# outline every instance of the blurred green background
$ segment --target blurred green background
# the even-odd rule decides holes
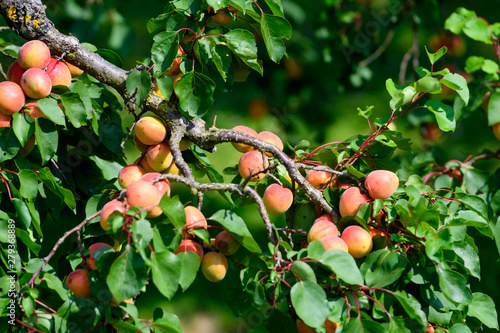
[[[357,107],[374,106],[374,118],[389,111],[389,99],[384,82],[390,77],[397,83],[401,74],[402,59],[411,48],[415,32],[418,36],[418,56],[410,60],[402,84],[415,79],[414,66],[430,67],[424,47],[433,48],[433,42],[443,30],[444,20],[460,5],[495,23],[498,18],[499,0],[440,1],[434,0],[406,1],[384,0],[325,0],[321,1],[283,0],[285,12],[294,30],[292,39],[286,43],[289,58],[276,65],[269,60],[261,44],[259,49],[264,60],[264,77],[252,71],[245,82],[236,82],[229,94],[217,90],[213,107],[205,117],[208,126],[217,115],[216,127],[229,128],[244,124],[258,131],[271,130],[293,146],[304,138],[314,146],[333,141],[341,141],[357,133],[368,134],[369,128],[365,119],[357,115]],[[123,59],[123,69],[131,68],[150,55],[152,40],[146,29],[147,20],[162,13],[166,1],[112,0],[46,0],[48,15],[61,32],[74,34],[81,42],[92,43],[98,47],[115,51]],[[199,276],[186,294],[179,293],[171,303],[161,299],[154,290],[149,290],[138,299],[137,304],[145,316],[149,316],[157,305],[175,313],[181,318],[185,332],[243,332],[263,318],[258,312],[243,320],[236,320],[229,307],[220,305],[219,301],[238,280],[234,264],[227,278],[218,284],[211,284]],[[433,128],[434,119],[426,114],[418,114],[396,121],[395,126],[407,137],[412,139],[414,149],[432,151],[440,165],[450,159],[463,159],[470,154],[476,154],[486,149],[497,150],[500,144],[487,126],[487,115],[480,107],[475,110],[464,109],[459,119],[455,133],[439,133],[430,139],[424,134]],[[484,264],[481,281],[469,281],[474,285],[488,291],[498,306],[500,305],[498,252],[492,240],[478,234],[475,242],[481,246],[480,255]],[[452,65],[458,72],[463,71],[467,55],[478,55],[498,61],[490,47],[463,37],[455,52],[446,55],[436,66]],[[209,156],[219,170],[236,164],[240,155],[228,144],[222,144],[213,156]],[[260,220],[254,207],[248,206],[236,210],[248,223],[253,234],[263,232]],[[220,208],[228,208],[227,203],[217,194],[207,193],[203,211],[207,217]],[[193,199],[182,185],[174,185],[174,193],[179,193],[186,202]],[[493,170],[499,167],[498,162],[490,161],[481,165]],[[471,98],[482,99],[482,91],[471,90]],[[131,163],[139,154],[131,149],[127,160]],[[130,120],[129,116],[123,111],[124,120]]]

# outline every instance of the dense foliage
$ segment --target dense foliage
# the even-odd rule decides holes
[[[500,23],[490,22],[474,11],[457,7],[445,21],[426,14],[437,2],[323,1],[304,11],[301,1],[185,0],[172,1],[145,23],[151,39],[151,52],[126,71],[117,52],[96,47],[82,39],[59,33],[54,10],[35,1],[1,0],[0,9],[5,21],[0,47],[4,84],[0,86],[0,220],[1,269],[0,288],[1,329],[23,332],[183,332],[178,314],[159,307],[150,310],[140,299],[156,292],[163,300],[174,301],[181,294],[191,293],[202,278],[223,286],[225,301],[238,319],[259,315],[259,320],[249,321],[236,331],[261,332],[473,332],[499,329],[493,291],[478,287],[482,271],[499,257],[480,260],[481,239],[492,239],[500,250],[500,181],[494,160],[500,158],[500,151],[479,150],[463,159],[441,160],[444,154],[428,147],[444,132],[454,132],[459,124],[484,107],[488,122],[478,131],[492,133],[500,140],[499,40]],[[353,116],[365,121],[369,134],[350,132],[343,140],[318,145],[303,133],[283,145],[279,137],[268,131],[257,132],[236,122],[232,130],[218,128],[228,120],[207,117],[216,100],[245,87],[248,76],[266,77],[268,67],[274,81],[301,84],[302,64],[326,60],[344,64],[336,73],[328,73],[338,94],[348,89],[360,89],[371,80],[377,58],[383,57],[398,27],[405,26],[410,15],[412,46],[401,58],[399,77],[384,77],[387,104],[359,107]],[[50,75],[49,94],[35,95],[27,73],[36,67],[23,52],[28,52],[26,40],[43,41],[56,63],[78,66],[85,73],[55,82],[55,68],[46,62],[38,70],[40,75]],[[473,54],[464,59],[464,72],[442,64],[448,55],[461,60],[464,37],[487,47],[487,53]],[[440,23],[442,30],[427,47],[421,47],[416,36],[419,19]],[[421,128],[426,144],[421,147],[397,127],[401,121]],[[23,102],[13,111],[10,104],[21,101],[5,90],[16,82],[12,63],[22,64],[18,81]],[[242,154],[239,163],[216,151],[229,142]],[[276,74],[284,62],[288,78]],[[114,26],[115,38],[127,36]],[[424,65],[419,64],[419,51],[426,56]],[[303,51],[314,43],[314,52]]]

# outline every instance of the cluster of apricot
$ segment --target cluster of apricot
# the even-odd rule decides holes
[[[40,117],[46,118],[42,111],[36,106],[37,100],[47,97],[51,92],[53,86],[62,85],[69,86],[73,77],[81,75],[83,71],[72,65],[56,58],[52,57],[49,49],[45,43],[37,40],[33,40],[26,43],[20,48],[17,60],[12,63],[8,70],[7,75],[8,81],[0,82],[0,127],[10,127],[11,123],[12,115],[24,109],[33,119]],[[20,152],[23,156],[28,154],[33,147],[35,139],[33,135],[28,141],[26,145],[30,147],[26,152]]]

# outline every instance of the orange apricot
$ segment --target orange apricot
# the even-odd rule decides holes
[[[162,142],[156,145],[149,147],[146,154],[146,158],[148,163],[154,171],[160,172],[164,170],[170,166],[173,161],[173,156],[167,143]]]
[[[325,188],[332,177],[332,173],[325,171],[315,170],[311,170],[307,173],[306,177],[306,181],[307,181],[316,189],[323,189]],[[332,170],[328,167],[322,167],[322,168]]]
[[[80,76],[84,71],[78,67],[69,63],[69,62],[64,61],[64,62],[68,68],[70,72],[72,78],[74,78]]]
[[[101,242],[102,243],[96,243],[92,244],[89,248],[89,257],[87,260],[88,265],[89,265],[92,270],[97,270],[97,267],[95,263],[96,258],[95,258],[94,254],[96,250],[100,248],[105,247],[112,249],[112,246],[109,245]]]
[[[22,74],[25,72],[25,69],[21,68],[18,61],[14,61],[11,65],[8,70],[7,75],[7,80],[10,81],[20,84]]]
[[[146,145],[156,145],[162,142],[165,138],[167,133],[167,129],[163,122],[160,118],[152,116],[147,116],[140,119],[137,123],[135,127],[135,134],[142,143]]]
[[[29,97],[35,99],[39,99],[47,97],[50,93],[52,89],[52,82],[48,74],[43,70],[36,68],[30,68],[24,72],[21,78],[21,87],[25,94]]]
[[[33,119],[40,118],[47,118],[46,116],[41,109],[37,106],[36,105],[37,102],[35,101],[31,102],[30,102],[25,105],[29,110],[29,112],[27,112]]]
[[[121,188],[124,189],[133,181],[139,180],[145,173],[144,169],[140,166],[132,164],[133,165],[130,165],[126,166],[119,171],[118,176],[118,182]]]
[[[226,257],[222,253],[212,252],[208,252],[203,258],[202,264],[201,266],[203,275],[211,282],[218,282],[222,280],[225,276],[228,268],[228,263]]]
[[[10,115],[6,115],[2,113],[0,113],[0,128],[4,127],[8,127],[12,126],[10,125],[12,117]]]
[[[250,181],[257,181],[261,179],[265,176],[265,172],[258,172],[263,171],[270,165],[268,159],[263,157],[261,152],[257,150],[252,150],[245,153],[241,156],[238,167],[241,177],[245,179],[251,176]]]
[[[71,73],[68,67],[64,61],[55,59],[56,58],[51,58],[47,66],[46,71],[50,78],[53,86],[59,85],[63,85],[69,87],[72,78]]]
[[[167,179],[163,179],[163,180],[158,181],[153,184],[158,190],[160,194],[160,198],[162,198],[166,193],[168,197],[171,193],[171,189],[169,181]],[[161,174],[156,172],[148,172],[150,173],[146,173],[139,179],[149,182],[158,177],[162,175]]]
[[[268,213],[272,215],[276,216],[280,215],[284,213],[289,209],[293,202],[293,194],[291,190],[278,184],[272,184],[266,188],[263,197],[263,202],[265,206]]]
[[[232,128],[232,130],[246,134],[252,137],[253,137],[257,138],[258,134],[256,131],[246,126],[240,125]],[[254,148],[253,146],[240,143],[236,143],[232,142],[233,147],[240,152],[244,153],[253,150]]]
[[[139,206],[143,208],[149,213],[153,211],[157,206],[160,200],[160,194],[158,190],[155,186],[148,182],[143,180],[138,180],[130,183],[126,188],[127,192],[126,194],[127,202],[131,207]]]
[[[369,232],[360,226],[356,225],[351,225],[344,229],[341,235],[342,240],[347,244],[349,254],[355,258],[361,258],[367,255],[372,250],[373,246],[372,238]]]
[[[182,61],[182,56],[186,54],[183,48],[179,45],[178,47],[177,54],[176,58],[174,59],[172,64],[170,68],[165,71],[164,74],[170,76],[177,75],[181,72],[180,69],[180,65]]]
[[[100,223],[101,227],[105,230],[111,229],[111,225],[107,223],[109,217],[112,213],[116,211],[121,213],[124,214],[126,210],[126,209],[123,204],[123,202],[116,200],[112,200],[107,203],[103,206],[102,211],[100,217]]]
[[[341,196],[339,205],[339,209],[341,216],[355,215],[358,210],[360,205],[368,202],[368,198],[360,192],[359,188],[354,186],[347,189]]]
[[[343,240],[339,237],[335,235],[330,235],[332,236],[328,236],[321,239],[321,243],[322,243],[326,251],[334,249],[339,249],[348,252],[348,247],[344,240]]]
[[[20,49],[18,55],[18,61],[21,68],[26,69],[36,68],[42,70],[48,65],[50,58],[50,51],[46,44],[38,40],[32,40],[24,44]]]
[[[186,219],[186,221],[185,228],[188,233],[192,231],[193,229],[198,228],[202,228],[207,229],[208,226],[207,221],[205,217],[202,212],[195,207],[193,206],[187,206],[184,208]]]
[[[134,135],[133,140],[134,143],[136,147],[140,152],[145,153],[149,147],[150,146],[143,143],[138,139],[136,135]]]
[[[267,131],[263,131],[258,134],[257,138],[262,141],[272,144],[276,146],[282,151],[283,149],[283,144],[280,138],[275,134],[271,132]],[[269,152],[266,152],[266,155],[271,156],[273,156],[273,154]]]
[[[384,200],[390,197],[397,189],[399,185],[399,179],[396,174],[390,171],[384,170],[376,170],[367,175],[365,182],[365,186],[368,191],[370,195],[373,199],[382,199]]]
[[[174,253],[176,254],[186,252],[192,252],[196,253],[199,257],[200,259],[200,263],[202,262],[204,254],[203,249],[201,245],[191,240],[187,239],[183,239],[180,244],[178,248],[176,249]]]
[[[19,85],[13,82],[5,81],[0,83],[0,113],[10,116],[17,112],[21,110],[25,102],[25,97],[23,91]]]
[[[311,242],[315,240],[321,241],[324,238],[328,236],[338,236],[338,229],[336,225],[328,221],[324,220],[318,222],[314,224],[313,225],[309,231],[308,236],[308,242]]]
[[[90,284],[88,279],[89,271],[82,269],[77,269],[69,274],[66,279],[65,284],[76,297],[84,298],[88,298],[92,296],[90,289]]]

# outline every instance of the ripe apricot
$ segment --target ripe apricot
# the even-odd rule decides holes
[[[321,239],[321,243],[322,243],[326,251],[334,249],[339,249],[348,252],[348,247],[344,240],[343,240],[339,237],[335,235],[330,235],[332,236],[328,236]]]
[[[202,262],[204,253],[201,245],[191,240],[187,239],[183,239],[180,244],[178,248],[176,249],[174,253],[176,254],[184,252],[192,252],[197,253],[200,259],[200,263]]]
[[[365,182],[365,186],[368,191],[370,195],[373,199],[382,199],[384,200],[390,197],[397,189],[399,185],[399,179],[396,174],[390,171],[384,170],[376,170],[367,175]]]
[[[29,97],[35,99],[39,99],[47,97],[50,93],[52,88],[52,82],[48,74],[43,70],[36,68],[30,68],[24,72],[21,78],[21,87],[25,94]]]
[[[89,257],[87,260],[88,265],[89,265],[92,270],[97,270],[97,267],[95,263],[96,258],[95,258],[94,254],[96,250],[102,247],[106,247],[112,249],[112,246],[109,245],[105,243],[99,242],[101,243],[96,243],[92,244],[89,248]]]
[[[195,207],[193,206],[187,206],[184,208],[186,219],[186,223],[185,228],[187,232],[191,232],[193,229],[198,228],[202,228],[207,229],[208,225],[205,217],[202,212]]]
[[[11,65],[8,70],[7,75],[7,80],[10,81],[20,84],[21,77],[22,75],[25,71],[25,69],[21,68],[18,61],[14,61]]]
[[[2,113],[0,113],[0,128],[4,127],[8,127],[12,126],[10,124],[12,117],[10,115],[6,115]]]
[[[325,323],[325,327],[326,333],[335,333],[337,329],[340,324],[339,322],[334,322],[330,321],[332,320],[326,319],[324,325]]]
[[[100,216],[100,221],[101,227],[105,230],[111,229],[111,225],[107,223],[109,217],[112,213],[116,211],[121,213],[124,214],[126,210],[126,209],[123,204],[123,202],[117,200],[114,200],[110,201],[104,205]]]
[[[332,177],[332,173],[325,171],[315,170],[311,170],[307,173],[306,177],[306,181],[307,181],[316,189],[323,189],[325,188]],[[330,168],[326,167],[322,167],[322,168],[331,170]]]
[[[163,179],[163,180],[158,181],[153,184],[158,190],[160,194],[160,198],[161,198],[166,194],[169,196],[171,192],[171,189],[169,181],[167,179]],[[150,172],[145,174],[139,179],[149,182],[158,177],[162,175],[161,174],[156,172]]]
[[[126,194],[127,202],[131,207],[139,206],[143,208],[149,213],[153,211],[157,206],[161,198],[158,190],[155,186],[148,182],[143,180],[138,180],[130,183],[126,188],[127,192]]]
[[[51,58],[47,67],[46,71],[50,78],[53,86],[59,85],[70,86],[72,77],[71,73],[68,67],[64,61],[58,60],[54,58]]]
[[[321,241],[324,238],[328,236],[338,236],[338,229],[336,225],[328,221],[323,220],[318,222],[314,224],[313,225],[309,231],[308,236],[308,242],[311,242],[315,240]]]
[[[0,83],[0,113],[7,115],[12,115],[17,112],[21,110],[25,102],[25,97],[23,91],[19,85],[13,82],[5,81]]]
[[[307,325],[301,320],[299,319],[297,322],[297,329],[298,333],[316,333],[316,330],[315,330]],[[335,333],[337,328],[340,324],[341,323],[335,323],[331,321],[327,318],[324,323],[325,327],[325,332],[328,333]]]
[[[232,128],[232,130],[246,134],[252,137],[253,137],[257,138],[258,134],[256,131],[246,126],[240,125]],[[253,146],[240,143],[236,143],[232,142],[233,147],[240,152],[244,153],[253,150],[254,148]]]
[[[171,174],[180,175],[181,173],[180,169],[179,169],[175,163],[176,162],[172,162],[170,166],[161,173],[165,174],[166,173]]]
[[[37,101],[32,101],[34,102],[30,102],[25,105],[29,110],[29,112],[27,112],[33,119],[40,118],[47,118],[46,116],[40,108],[36,106]]]
[[[149,147],[146,154],[146,158],[148,163],[154,171],[160,172],[164,170],[170,166],[173,161],[173,156],[167,143],[162,142],[162,143]]]
[[[220,10],[211,17],[213,21],[220,25],[226,25],[232,22],[233,21],[232,17],[227,14],[226,13],[224,10]],[[209,8],[210,11],[213,12],[213,8]]]
[[[239,249],[240,245],[240,244],[232,234],[226,230],[224,230],[217,235],[214,242],[215,247],[223,254],[228,256],[233,254]]]
[[[284,213],[289,209],[293,202],[293,194],[291,190],[278,184],[272,184],[266,188],[263,197],[263,201],[267,211],[270,214],[276,216],[280,215]]]
[[[384,237],[386,236],[384,235],[386,235],[384,231],[377,229],[376,229],[372,227],[368,227],[369,229],[369,233],[372,238],[377,235]]]
[[[333,218],[330,216],[326,214],[324,214],[322,215],[315,220],[314,220],[313,224],[314,224],[321,221],[327,221],[333,223]]]
[[[182,61],[182,56],[186,54],[183,48],[179,45],[178,47],[177,54],[176,58],[174,59],[172,64],[170,68],[165,71],[164,74],[169,76],[178,75],[180,72],[180,65]]]
[[[245,153],[241,156],[238,167],[241,177],[245,179],[248,177],[253,176],[249,179],[252,181],[257,181],[261,179],[265,176],[265,172],[258,172],[263,171],[269,166],[269,162],[267,158],[263,158],[262,153],[256,150],[252,150]]]
[[[64,62],[68,68],[70,72],[72,78],[74,78],[80,76],[84,71],[78,67],[69,63],[69,62],[64,61]]]
[[[349,254],[355,258],[361,258],[367,255],[372,250],[373,244],[371,234],[363,228],[359,226],[355,225],[351,225],[344,229],[341,235],[342,240],[347,244]]]
[[[119,171],[118,176],[118,182],[121,188],[124,189],[133,181],[139,180],[145,173],[144,169],[140,166],[132,164],[133,165],[130,165],[126,166]]]
[[[283,149],[283,144],[280,138],[275,134],[269,131],[263,131],[258,134],[257,138],[262,141],[272,144],[276,146],[282,151]],[[266,152],[266,155],[271,156],[273,156],[273,154],[269,152]]]
[[[228,267],[228,263],[226,257],[222,253],[212,252],[208,252],[203,258],[202,264],[201,266],[203,275],[211,282],[216,282],[221,281],[225,277]]]
[[[163,122],[160,118],[151,116],[147,116],[140,119],[137,123],[135,127],[135,134],[140,141],[146,145],[156,145],[160,143],[166,138],[167,130]]]
[[[133,140],[136,147],[140,152],[145,153],[149,147],[150,146],[143,143],[138,139],[136,135],[134,135]]]
[[[88,279],[89,271],[82,269],[77,269],[69,274],[66,279],[65,284],[76,297],[84,298],[88,298],[92,296],[90,289],[90,284]]]
[[[18,55],[18,61],[21,68],[26,69],[36,68],[41,70],[45,69],[49,62],[50,58],[50,51],[46,44],[38,40],[32,40],[24,44],[20,49]]]
[[[139,165],[143,168],[146,173],[155,172],[156,172],[149,164],[146,157],[143,157],[140,162]]]
[[[347,189],[341,196],[339,205],[339,209],[341,216],[355,215],[360,205],[368,202],[368,198],[360,192],[358,187],[353,186]]]

